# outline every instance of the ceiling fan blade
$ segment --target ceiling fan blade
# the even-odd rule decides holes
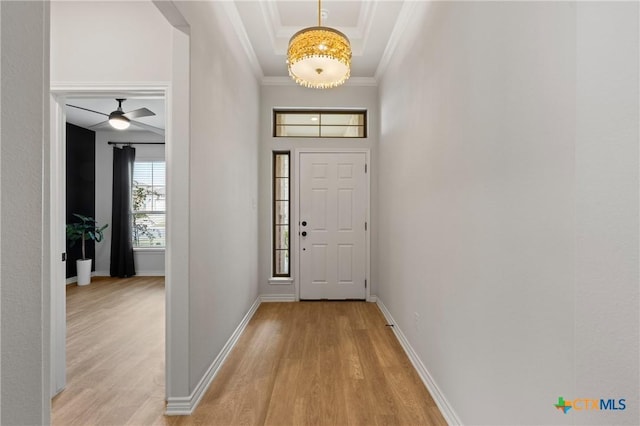
[[[150,110],[146,108],[142,108],[131,111],[130,111],[124,114],[124,116],[130,119],[138,118],[141,117],[152,116],[156,115],[155,113]]]
[[[89,130],[92,130],[101,128],[108,124],[108,120],[107,120],[96,124],[89,127]]]
[[[131,124],[148,131],[164,136],[165,134],[165,130],[160,128],[143,123],[137,121],[131,120],[130,122]]]
[[[109,117],[109,114],[107,114],[97,111],[86,108],[73,105],[69,104],[65,104],[66,106],[82,110],[86,111],[91,112],[105,116]]]
[[[165,135],[165,130],[160,128],[143,123],[137,121],[131,120],[130,124],[137,127],[163,136]],[[108,120],[91,126],[88,128],[91,130],[99,130],[106,127],[112,130],[116,129],[111,128],[109,124]]]

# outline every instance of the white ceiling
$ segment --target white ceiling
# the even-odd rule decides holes
[[[304,28],[317,25],[318,2],[313,0],[234,0],[238,20],[231,20],[236,26],[236,32],[247,39],[259,64],[264,77],[287,77],[286,54],[289,40],[293,34]],[[397,24],[406,1],[399,0],[322,0],[322,8],[328,12],[327,18],[323,20],[323,25],[332,27],[344,33],[350,40],[353,52],[351,76],[369,78],[374,77]]]
[[[71,98],[66,101],[66,110],[67,122],[92,130],[114,130],[105,122],[108,118],[108,114],[117,109],[118,104],[114,98]],[[165,128],[165,124],[164,99],[152,98],[129,98],[122,103],[122,108],[125,113],[140,108],[147,108],[156,114],[155,116],[143,117],[137,118],[133,120],[131,125],[127,131],[136,131],[153,130],[147,127],[136,126],[136,122],[162,130]],[[69,106],[70,105],[84,108],[103,113],[101,114],[87,111]]]

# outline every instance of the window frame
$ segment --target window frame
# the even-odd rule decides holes
[[[307,139],[311,138],[320,139],[368,139],[368,111],[365,109],[337,109],[333,110],[321,109],[282,109],[274,108],[272,111],[272,136],[275,138],[303,138]],[[338,115],[340,114],[349,115],[362,114],[363,120],[362,126],[358,125],[357,127],[362,127],[363,131],[362,136],[323,136],[322,133],[323,126],[322,122],[322,115]],[[302,115],[317,114],[319,117],[317,124],[298,124],[294,126],[307,127],[317,127],[319,131],[318,135],[300,136],[277,135],[277,130],[278,126],[286,126],[277,124],[277,120],[278,114],[298,114]],[[327,125],[323,125],[327,128],[334,127],[345,127],[345,125]]]
[[[291,151],[287,150],[274,150],[272,153],[272,171],[271,175],[272,185],[272,217],[271,221],[272,235],[272,248],[271,252],[272,260],[272,271],[271,276],[274,278],[291,278],[291,227]],[[288,159],[287,164],[287,174],[286,178],[288,182],[287,189],[288,187],[287,200],[276,200],[277,191],[276,186],[276,179],[281,179],[285,177],[276,177],[276,164],[278,155],[286,155]],[[283,224],[277,224],[277,202],[287,201],[287,211],[288,223],[286,224],[287,234],[287,249],[277,249],[277,228],[283,226]],[[277,258],[276,254],[279,250],[288,252],[288,269],[286,274],[277,273]]]

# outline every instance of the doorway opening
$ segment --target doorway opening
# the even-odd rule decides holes
[[[135,371],[134,364],[144,359],[145,351],[154,351],[157,359],[160,349],[162,366],[151,373],[155,388],[163,389],[166,382],[165,363],[168,331],[165,327],[165,315],[168,298],[169,279],[165,280],[165,265],[169,264],[168,245],[172,239],[167,236],[166,218],[170,208],[165,169],[169,140],[165,135],[169,115],[167,87],[146,87],[88,88],[74,89],[53,87],[51,93],[51,154],[50,175],[51,207],[51,274],[52,278],[51,301],[51,396],[59,395],[59,400],[67,389],[70,399],[73,386],[102,378],[111,370],[115,371],[114,377],[118,377],[118,371]],[[131,212],[130,219],[137,215],[136,222],[132,224],[132,241],[136,236],[138,245],[134,250],[136,278],[109,278],[110,266],[112,219],[113,149],[132,145],[136,150],[136,161],[140,164],[138,172],[138,212]],[[108,360],[116,359],[103,351],[108,347],[97,343],[102,338],[109,339],[97,329],[84,335],[76,330],[67,330],[67,289],[73,287],[73,315],[99,316],[106,315],[99,326],[110,332],[109,328],[122,328],[118,332],[125,337],[132,323],[143,328],[153,321],[154,335],[160,332],[160,338],[145,345],[138,345],[130,358],[132,365],[123,365],[119,362],[107,368]],[[96,244],[93,250],[92,279],[94,283],[85,288],[75,287],[77,274],[73,267],[67,269],[67,264],[75,261],[68,250],[65,229],[71,209],[77,210],[83,202],[89,210],[79,213],[94,218],[99,225],[107,224],[104,241]],[[142,320],[130,320],[127,325],[110,316],[107,308],[114,306],[114,299],[125,305],[135,300],[135,293],[143,290],[149,294],[148,316]],[[93,154],[93,163],[70,164],[75,154],[69,155],[67,143],[69,134],[79,129],[86,135],[92,136],[93,153],[84,153],[79,157],[89,159]],[[109,114],[118,108],[117,99],[127,99],[120,103],[124,113],[132,111],[130,127],[126,130],[117,130],[107,123]],[[67,182],[69,166],[77,168],[75,177],[84,180],[82,194],[72,196],[83,201],[68,203],[69,192],[75,192],[74,182]],[[67,347],[94,348],[93,362],[66,353]],[[84,365],[73,365],[73,376],[67,381],[68,359]],[[108,301],[115,294],[110,289],[127,289],[133,291],[127,296],[123,293]],[[93,304],[97,293],[106,301],[102,308]],[[127,386],[119,379],[113,390]],[[74,345],[67,345],[67,335],[75,338]],[[134,308],[129,312],[144,316],[143,311]],[[81,345],[77,346],[77,339],[87,339]],[[146,173],[148,164],[152,164],[151,173]],[[84,301],[79,289],[88,295]],[[165,399],[163,394],[161,400],[162,408]],[[82,378],[83,371],[89,374]]]

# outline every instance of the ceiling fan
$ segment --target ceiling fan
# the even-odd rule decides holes
[[[114,128],[120,130],[125,130],[132,124],[138,127],[160,134],[164,135],[164,130],[132,119],[156,115],[155,113],[147,108],[141,108],[134,110],[125,113],[122,108],[122,103],[127,100],[124,98],[116,98],[118,105],[117,109],[108,114],[101,112],[78,106],[67,104],[67,106],[95,113],[108,117],[108,119],[92,126],[91,129],[93,129],[101,127],[108,123]]]

